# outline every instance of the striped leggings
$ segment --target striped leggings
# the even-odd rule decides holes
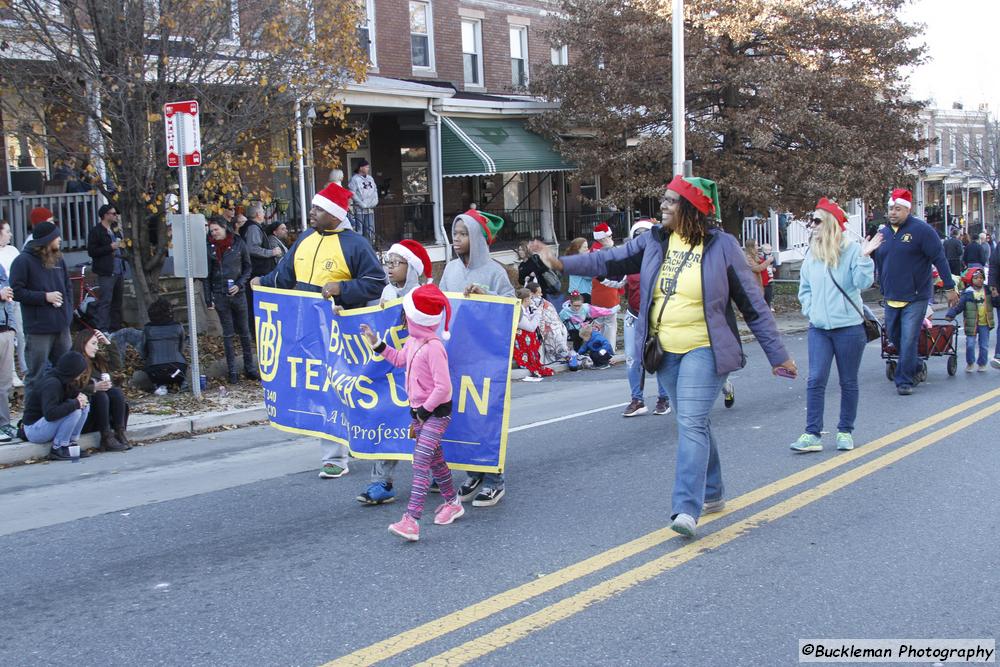
[[[450,417],[439,418],[431,416],[424,424],[414,419],[413,426],[416,436],[413,457],[413,479],[407,513],[416,520],[420,519],[432,477],[437,480],[442,494],[446,501],[452,501],[457,495],[453,485],[451,472],[445,462],[441,444],[442,437],[450,422]]]

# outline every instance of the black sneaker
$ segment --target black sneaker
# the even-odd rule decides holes
[[[232,372],[228,374],[228,383],[231,384],[235,384],[239,382],[239,377],[238,373],[234,372]]]
[[[255,369],[251,369],[244,372],[244,376],[248,379],[252,381],[260,381],[261,379],[259,372]]]
[[[485,488],[476,496],[472,503],[474,507],[488,507],[496,505],[505,495],[505,489],[501,487],[499,488]]]
[[[67,447],[52,447],[47,458],[51,461],[70,461],[72,460]]]
[[[481,485],[483,477],[479,476],[480,477],[471,477],[459,488],[459,495],[462,502],[467,502],[478,496],[477,495],[477,491]]]
[[[656,415],[666,415],[671,412],[671,408],[669,404],[669,399],[665,398],[658,398],[653,414]]]

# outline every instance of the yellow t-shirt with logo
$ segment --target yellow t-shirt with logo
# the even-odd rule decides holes
[[[662,349],[667,352],[681,354],[710,345],[710,341],[704,314],[701,267],[704,243],[692,247],[683,242],[677,233],[670,236],[663,263],[653,290],[653,300],[650,312],[651,330],[656,332]],[[670,283],[690,248],[691,254],[678,276],[676,288],[672,290]],[[663,301],[671,290],[672,295],[660,314]]]

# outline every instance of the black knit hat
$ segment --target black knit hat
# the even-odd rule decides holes
[[[47,245],[53,240],[61,236],[59,229],[53,222],[44,221],[35,225],[32,231],[32,244],[36,246],[43,246]]]
[[[72,350],[63,354],[59,359],[56,365],[55,370],[56,375],[68,379],[73,379],[81,375],[87,369],[88,363],[86,359],[81,353]]]

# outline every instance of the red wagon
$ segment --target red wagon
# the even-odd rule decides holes
[[[918,357],[922,360],[917,371],[916,382],[924,382],[927,377],[927,360],[931,357],[947,357],[946,368],[949,376],[953,376],[957,373],[958,361],[958,330],[956,324],[943,320],[935,320],[930,328],[922,328],[918,341]],[[898,361],[898,351],[889,339],[885,324],[881,328],[881,357],[886,360],[886,378],[893,382]]]

